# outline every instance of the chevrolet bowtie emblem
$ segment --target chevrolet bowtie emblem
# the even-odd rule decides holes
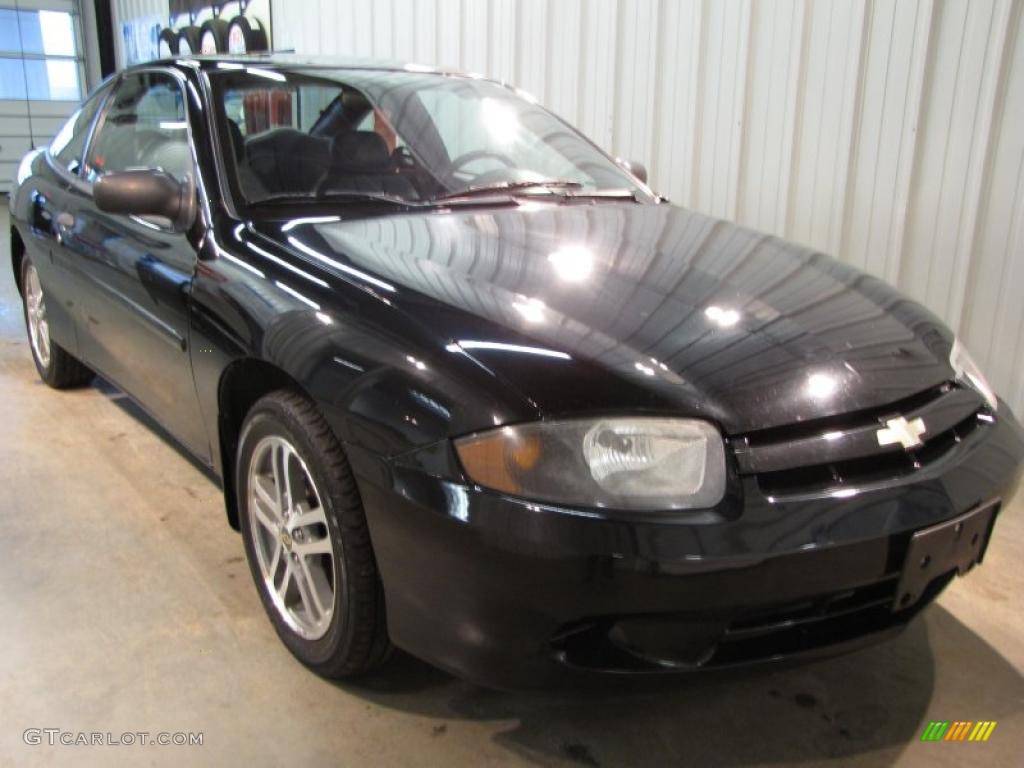
[[[903,416],[885,421],[886,426],[876,431],[879,446],[884,446],[899,443],[905,450],[920,446],[923,442],[920,436],[926,432],[926,427],[922,418],[917,418],[909,422]]]

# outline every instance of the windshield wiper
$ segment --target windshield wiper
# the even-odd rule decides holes
[[[420,205],[421,203],[394,196],[381,194],[339,191],[316,194],[276,193],[269,195],[252,202],[252,206],[268,203],[302,203],[330,201],[375,202],[394,205],[411,206]]]
[[[566,193],[565,196],[572,199],[628,199],[637,200],[637,193],[633,190],[623,188],[613,189],[596,189]]]
[[[457,192],[449,193],[424,200],[416,201],[393,195],[345,191],[329,191],[316,194],[292,193],[275,193],[252,202],[251,205],[341,201],[383,203],[394,206],[419,207],[466,198],[482,197],[538,187],[546,188],[550,194],[572,199],[636,199],[635,193],[627,189],[601,189],[583,190],[583,183],[566,180],[541,180],[537,181],[505,182],[468,188]]]
[[[539,187],[545,188],[578,189],[583,187],[583,183],[567,180],[550,179],[552,180],[543,180],[507,182],[476,186],[471,186],[461,190],[433,197],[429,201],[434,202],[450,200],[467,197],[481,196],[504,193],[524,189]]]

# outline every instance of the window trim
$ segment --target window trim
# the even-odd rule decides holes
[[[97,115],[98,120],[93,123],[92,130],[83,153],[81,167],[84,171],[90,169],[86,161],[94,147],[94,143],[106,120],[112,105],[112,97],[120,86],[130,77],[152,73],[169,75],[171,79],[175,81],[182,99],[191,157],[193,162],[193,177],[197,171],[197,163],[192,144],[192,137],[186,84],[184,78],[173,69],[161,67],[145,67],[125,71],[121,73],[104,102],[101,110]]]
[[[90,124],[79,160],[79,173],[73,175],[84,183],[88,183],[91,189],[91,183],[86,182],[85,178],[81,174],[85,167],[85,161],[91,148],[100,119],[105,113],[112,95],[122,80],[122,75],[118,74],[108,78],[109,86]]]
[[[187,81],[181,73],[169,67],[152,66],[136,68],[120,72],[107,79],[112,83],[101,105],[93,119],[80,161],[80,168],[84,171],[86,167],[86,160],[94,147],[94,143],[110,110],[112,97],[125,79],[134,75],[140,75],[152,72],[169,75],[177,83],[183,99],[189,146],[193,167],[193,175],[198,177],[198,162],[195,151],[191,123],[191,116],[188,102]],[[89,189],[90,193],[95,182],[88,181],[85,176],[72,175],[73,179]]]
[[[91,142],[98,119],[103,112],[114,88],[120,79],[120,75],[112,75],[106,79],[83,100],[76,111],[72,116],[85,106],[92,98],[101,98],[96,110],[85,130],[85,140],[80,154],[76,158],[80,170],[84,165],[84,159]],[[83,178],[77,173],[73,173],[52,153],[52,145],[47,145],[45,155],[52,168],[70,182],[84,182]],[[106,88],[106,93],[99,93]]]
[[[230,145],[224,146],[217,106],[214,97],[215,92],[206,69],[200,69],[197,74],[199,98],[205,102],[205,122],[213,164],[213,171],[217,178],[222,203],[230,216],[235,219],[242,219],[237,200],[237,193],[234,187],[234,180],[229,177],[225,152]]]

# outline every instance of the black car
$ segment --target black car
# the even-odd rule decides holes
[[[384,662],[393,645],[467,678],[498,686],[538,685],[568,671],[663,673],[836,653],[897,632],[958,574],[980,561],[1001,506],[1017,485],[1024,448],[1021,429],[951,333],[933,314],[880,281],[810,249],[668,204],[649,190],[641,167],[613,160],[570,126],[505,84],[425,68],[267,56],[181,59],[130,68],[101,85],[50,144],[23,159],[11,197],[13,262],[39,376],[55,388],[86,384],[95,372],[125,391],[222,479],[228,522],[239,530],[266,613],[292,653],[318,674],[336,678],[364,672]]]

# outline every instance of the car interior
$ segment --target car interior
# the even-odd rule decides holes
[[[429,78],[399,87],[389,83],[386,75],[357,75],[356,85],[296,72],[280,83],[265,83],[246,72],[218,75],[215,87],[226,130],[221,138],[233,159],[238,191],[248,204],[284,198],[321,198],[362,195],[416,202],[450,196],[464,191],[547,179],[566,180],[579,186],[622,190],[631,184],[613,163],[554,117],[515,98],[503,88],[479,84],[473,79],[446,81]]]
[[[365,194],[391,196],[415,201],[426,196],[437,187],[437,182],[420,168],[381,112],[373,107],[359,91],[347,88],[335,88],[333,99],[322,109],[316,109],[308,126],[307,113],[317,105],[299,104],[304,90],[281,88],[250,89],[228,96],[236,107],[228,113],[228,132],[242,193],[250,201],[278,195],[327,196],[342,194]]]

